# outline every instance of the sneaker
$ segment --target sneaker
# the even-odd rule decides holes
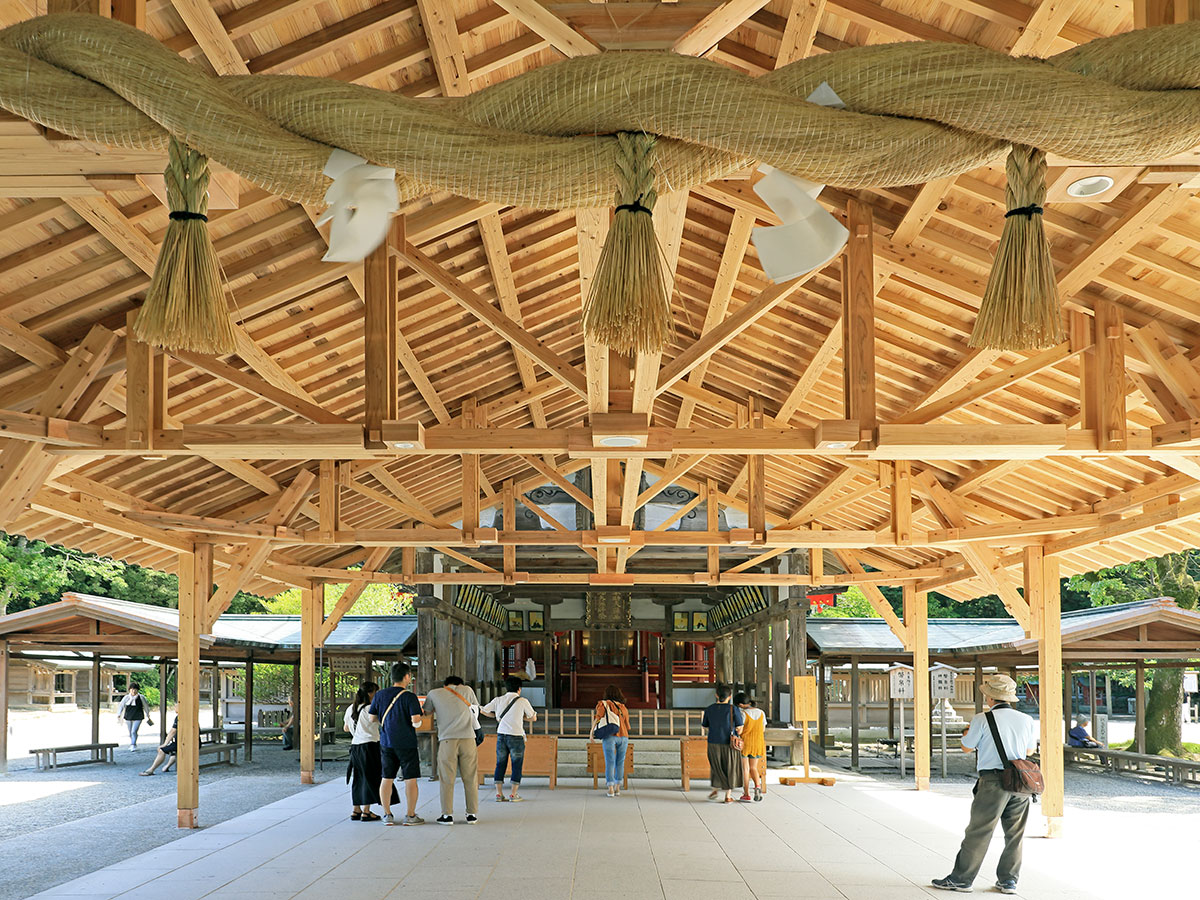
[[[478,817],[472,814],[468,814],[465,820],[467,824],[478,824]]]
[[[384,826],[394,826],[398,824],[395,819],[394,815],[391,813],[387,813],[382,817]]]
[[[501,794],[495,796],[495,802],[507,802],[508,798]]]
[[[763,798],[763,792],[759,789],[756,788],[754,794],[754,798],[753,798],[755,802],[761,801]]]
[[[970,885],[958,882],[948,876],[938,879],[932,879],[931,884],[936,888],[942,890],[962,892],[972,892],[973,888]]]
[[[129,749],[131,753],[132,752],[136,752],[136,745],[131,745]]]
[[[1017,884],[1016,879],[1007,879],[1003,880],[998,880],[995,885],[996,889],[1001,893],[1006,894],[1015,894],[1017,891]]]
[[[406,826],[419,825],[425,824],[425,820],[419,816],[413,815],[406,815],[401,823]]]
[[[752,802],[752,797],[748,794],[743,794],[738,798],[740,802]]]
[[[508,802],[523,802],[525,798],[519,795],[514,793],[508,797]]]
[[[443,815],[436,818],[436,823],[442,825],[447,825],[452,826],[454,823],[453,817],[449,815]]]

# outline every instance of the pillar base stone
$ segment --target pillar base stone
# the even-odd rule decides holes
[[[1056,839],[1064,836],[1063,816],[1046,816],[1046,837]]]
[[[177,827],[183,829],[194,829],[199,828],[198,813],[198,809],[177,809]]]

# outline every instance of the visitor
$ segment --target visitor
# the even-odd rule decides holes
[[[1102,744],[1093,738],[1088,731],[1090,720],[1089,715],[1079,714],[1076,718],[1076,725],[1069,730],[1067,743],[1069,747],[1084,748],[1099,748]]]
[[[120,702],[116,712],[118,719],[124,721],[129,736],[130,746],[130,752],[136,751],[137,747],[138,732],[143,721],[148,725],[154,725],[149,716],[149,708],[145,700],[140,694],[139,686],[131,681],[128,687],[127,692]]]
[[[1022,840],[1029,812],[1031,795],[1007,793],[1000,780],[1004,764],[988,719],[991,715],[1001,740],[1005,756],[1010,760],[1023,759],[1036,752],[1038,741],[1038,723],[1009,705],[1017,702],[1016,682],[1007,675],[995,674],[987,677],[980,688],[989,710],[974,716],[962,740],[963,752],[976,752],[977,781],[974,789],[969,822],[952,871],[947,877],[932,880],[933,887],[949,891],[970,892],[998,822],[1002,827],[1005,845],[998,863],[996,888],[1007,895],[1016,893],[1022,858]]]
[[[743,793],[739,799],[741,802],[761,801],[765,792],[765,729],[766,717],[764,711],[757,708],[755,701],[742,691],[733,697],[733,702],[744,714],[746,721],[741,735],[743,742],[741,754]],[[753,798],[749,792],[752,783],[754,790]]]
[[[478,759],[477,742],[479,701],[472,688],[465,685],[463,679],[455,674],[445,677],[442,687],[430,690],[425,699],[425,712],[435,715],[438,741],[437,762],[441,809],[441,814],[436,820],[438,824],[453,825],[453,797],[456,778],[461,775],[464,790],[467,824],[476,824],[478,820]]]
[[[524,721],[536,721],[536,713],[528,700],[521,696],[522,679],[511,675],[505,678],[506,693],[492,700],[479,711],[483,714],[497,718],[496,764],[494,778],[497,801],[521,802],[524,798],[519,795],[525,746]],[[510,758],[512,765],[511,794],[506,798],[504,794],[504,782]]]
[[[157,749],[156,757],[148,769],[139,773],[140,776],[151,776],[155,774],[158,767],[164,763],[163,772],[169,771],[176,761],[178,726],[178,718],[177,711],[173,722],[167,733],[164,741]]]
[[[344,730],[352,735],[346,780],[351,783],[353,809],[350,818],[355,821],[379,821],[381,817],[370,810],[371,806],[380,801],[379,789],[382,779],[382,769],[379,726],[371,718],[367,711],[379,687],[375,682],[367,681],[358,688],[354,701],[344,712]],[[390,803],[398,802],[400,798],[393,787]]]
[[[600,739],[604,756],[607,797],[619,797],[621,785],[624,775],[629,733],[628,711],[624,701],[623,693],[617,685],[609,684],[605,691],[604,698],[596,705],[590,732],[594,737],[598,728],[603,728],[610,733]],[[614,733],[612,726],[617,726]]]
[[[295,745],[295,716],[293,703],[289,700],[287,702],[280,728],[283,738],[283,750],[288,751],[292,750]]]
[[[702,716],[701,725],[706,730],[708,758],[711,772],[711,790],[706,799],[713,802],[733,802],[732,790],[740,785],[742,741],[741,736],[745,722],[745,717],[741,710],[731,702],[732,688],[725,684],[717,684],[716,689],[716,702],[707,707]],[[718,796],[723,790],[724,796],[723,800]]]
[[[376,692],[368,709],[371,721],[379,724],[380,733],[382,777],[379,790],[379,799],[384,811],[383,820],[386,826],[401,824],[408,826],[424,824],[424,820],[416,815],[419,788],[420,768],[416,730],[422,720],[421,704],[416,694],[409,690],[412,678],[410,666],[404,662],[394,662],[391,667],[392,687],[382,689]],[[391,812],[392,794],[397,773],[405,783],[406,813],[399,824]]]

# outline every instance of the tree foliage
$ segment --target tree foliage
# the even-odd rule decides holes
[[[408,615],[414,612],[413,595],[399,586],[379,583],[373,583],[367,585],[352,607],[351,613],[357,615]],[[262,601],[263,609],[258,611],[275,614],[300,615],[301,592],[297,587],[282,592],[274,598]],[[326,589],[325,610],[329,614],[348,586],[343,584],[331,584]]]

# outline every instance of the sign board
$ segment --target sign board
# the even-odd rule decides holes
[[[913,670],[910,666],[899,665],[889,668],[890,682],[890,698],[895,699],[913,699],[915,695]]]
[[[1185,672],[1183,687],[1185,693],[1196,693],[1200,692],[1200,673],[1194,672]]]
[[[795,721],[805,722],[818,720],[818,698],[816,678],[812,676],[795,676],[793,680],[793,692],[796,704]]]
[[[1104,748],[1109,747],[1108,728],[1108,715],[1104,714],[1093,714],[1091,723],[1092,727],[1091,732],[1092,737]]]
[[[354,673],[367,671],[367,655],[361,654],[327,653],[325,657],[326,663],[337,671]]]
[[[939,664],[930,669],[931,687],[931,698],[936,699],[953,699],[956,693],[955,689],[958,671],[951,667]]]

